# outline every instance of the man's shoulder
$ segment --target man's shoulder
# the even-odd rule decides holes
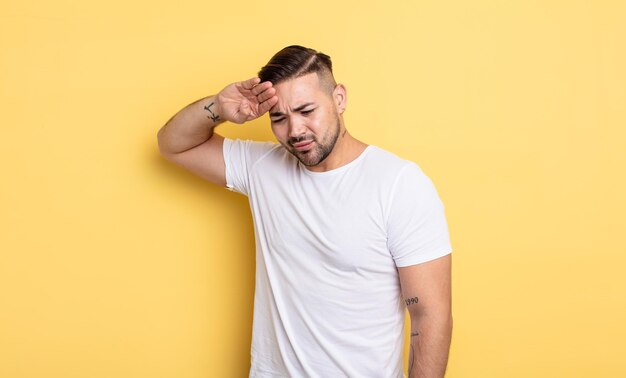
[[[238,148],[245,149],[270,150],[280,146],[280,145],[274,142],[268,141],[261,141],[245,139],[229,138],[225,137],[223,142],[233,146],[237,146]]]
[[[224,146],[225,154],[242,154],[249,163],[256,163],[272,155],[281,155],[284,153],[284,149],[280,144],[269,141],[261,141],[224,138]]]
[[[376,167],[390,173],[395,174],[410,167],[415,167],[419,168],[415,162],[405,159],[390,151],[374,145],[368,145],[368,164],[372,167]]]
[[[383,159],[395,164],[402,164],[408,160],[402,158],[396,154],[390,151],[375,145],[369,145],[368,148],[373,156],[378,159]]]
[[[376,146],[369,145],[368,149],[367,162],[364,166],[371,177],[376,177],[376,181],[383,185],[385,182],[393,187],[402,186],[408,187],[425,186],[430,179],[416,162],[404,158],[394,153]]]

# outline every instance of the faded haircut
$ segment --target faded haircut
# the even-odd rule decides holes
[[[330,56],[312,49],[297,45],[293,45],[284,48],[274,55],[266,65],[259,71],[258,76],[262,82],[269,81],[274,85],[287,80],[297,78],[312,73],[317,73],[318,77],[323,88],[331,94],[336,85],[332,72],[332,64]]]

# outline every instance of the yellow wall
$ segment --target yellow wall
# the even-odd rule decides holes
[[[315,2],[275,1],[34,1],[2,0],[0,7],[0,377],[151,377],[245,377],[248,369],[254,270],[251,220],[245,197],[206,184],[159,158],[155,132],[177,109],[234,81],[252,77],[275,51],[293,42],[320,49],[334,57],[337,78],[349,87],[348,127],[355,136],[417,162],[433,178],[446,205],[454,249],[454,334],[448,377],[625,377],[624,342],[626,335],[626,248],[623,236],[626,207],[626,5],[618,1],[394,1],[319,1]],[[223,125],[221,132],[230,137],[272,139],[266,117],[246,126]]]

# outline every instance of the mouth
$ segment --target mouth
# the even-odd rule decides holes
[[[296,151],[297,150],[299,152],[304,152],[309,150],[313,145],[314,141],[312,140],[305,140],[307,141],[296,142],[298,143],[293,143],[292,145]]]

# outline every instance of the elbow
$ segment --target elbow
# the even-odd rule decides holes
[[[451,311],[446,311],[440,315],[440,326],[445,332],[450,334],[452,333],[453,325],[453,319]]]
[[[162,156],[168,160],[171,160],[172,153],[167,149],[167,145],[165,135],[165,126],[163,126],[157,133],[157,143],[160,155]]]
[[[158,131],[156,136],[157,138],[157,143],[160,151],[161,151],[164,131],[165,126],[162,126]]]
[[[453,318],[450,309],[444,309],[425,311],[422,308],[422,311],[409,311],[410,318],[412,323],[421,328],[423,327],[435,329],[442,333],[451,334],[453,327]]]

